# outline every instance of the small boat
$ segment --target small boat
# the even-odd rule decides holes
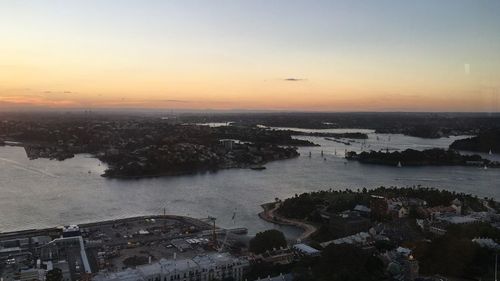
[[[89,169],[88,174],[91,174],[91,171]]]
[[[397,165],[398,168],[401,168],[402,166],[401,162],[399,161]]]
[[[264,166],[251,166],[250,169],[253,170],[262,171],[260,170],[264,170],[267,168]]]
[[[489,169],[488,168],[486,165],[482,168],[485,170]]]
[[[492,155],[493,154],[491,148],[489,151],[489,155]]]

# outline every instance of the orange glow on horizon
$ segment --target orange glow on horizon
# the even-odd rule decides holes
[[[443,4],[432,17],[416,2],[413,10],[401,5],[391,5],[382,10],[381,4],[370,4],[370,13],[361,13],[350,1],[312,5],[307,1],[290,4],[290,10],[273,7],[281,13],[264,12],[254,1],[241,1],[238,6],[227,5],[220,11],[204,4],[198,9],[176,0],[149,4],[114,1],[105,5],[101,1],[57,4],[42,0],[36,4],[17,3],[0,5],[0,32],[2,36],[0,47],[0,108],[4,110],[24,107],[81,108],[239,109],[334,111],[499,111],[500,67],[500,39],[493,23],[498,19],[492,9],[478,8],[476,16],[457,16],[463,10]],[[403,16],[394,17],[385,9],[394,9]],[[430,22],[423,22],[420,13],[424,13]],[[467,15],[473,12],[474,6],[467,10]]]

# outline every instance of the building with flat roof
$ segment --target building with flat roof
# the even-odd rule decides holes
[[[330,217],[329,225],[329,229],[332,234],[337,238],[348,236],[359,232],[366,231],[371,227],[371,220],[361,215],[357,212],[351,211],[346,211],[339,214],[334,215]]]
[[[100,273],[93,278],[94,281],[116,281],[120,280],[141,281],[183,281],[198,280],[202,281],[217,280],[221,280],[227,278],[232,278],[236,281],[241,281],[243,277],[243,271],[249,264],[247,260],[235,257],[227,253],[214,253],[209,255],[197,256],[191,259],[186,259],[172,260],[162,259],[155,263],[139,266],[135,269],[128,269],[124,271],[111,273]]]
[[[309,256],[317,256],[321,254],[321,252],[320,251],[305,244],[301,243],[302,244],[297,244],[293,246],[293,248],[294,250],[302,255]]]
[[[367,232],[361,232],[355,234],[344,237],[329,241],[320,243],[321,247],[326,247],[331,244],[339,245],[343,244],[358,245],[365,245],[370,242],[373,241],[372,236]]]

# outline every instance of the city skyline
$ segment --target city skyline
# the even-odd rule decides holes
[[[108,1],[0,1],[0,33],[2,37],[0,48],[0,109],[33,108],[79,108],[92,109],[115,108],[222,110],[379,111],[499,111],[500,67],[500,20],[497,16],[500,6],[499,1],[376,1],[211,1]]]

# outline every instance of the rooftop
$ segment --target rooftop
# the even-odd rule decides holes
[[[293,248],[305,254],[310,255],[314,255],[320,253],[320,251],[316,249],[311,247],[308,245],[301,243],[302,244],[297,244],[293,246]]]

